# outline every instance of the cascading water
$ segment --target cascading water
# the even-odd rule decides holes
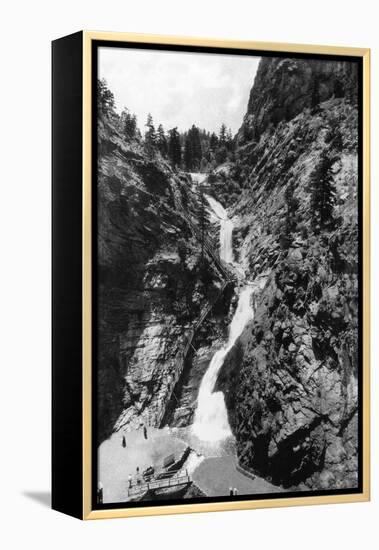
[[[238,305],[229,329],[229,336],[227,344],[215,353],[201,382],[192,430],[195,435],[203,441],[214,442],[220,441],[232,435],[228,420],[228,416],[223,393],[213,391],[221,368],[225,358],[242,332],[248,321],[253,318],[254,312],[251,302],[251,297],[254,291],[253,286],[246,286],[240,293]],[[228,217],[226,212],[220,203],[211,197],[206,197],[213,212],[220,221],[220,258],[226,262],[233,263],[232,241],[233,223]]]
[[[226,356],[231,349],[242,332],[248,321],[253,318],[254,312],[251,302],[251,298],[253,291],[253,287],[247,286],[242,291],[239,297],[238,305],[229,330],[229,336],[227,344],[215,353],[201,383],[198,396],[198,402],[194,422],[192,429],[194,433],[199,439],[209,441],[219,441],[231,435],[231,430],[229,425],[223,392],[213,392],[217,379],[218,375]]]
[[[226,211],[220,203],[210,196],[206,196],[206,197],[211,208],[216,217],[220,220],[220,258],[224,261],[228,263],[233,263],[233,250],[232,245],[233,223],[228,217]]]

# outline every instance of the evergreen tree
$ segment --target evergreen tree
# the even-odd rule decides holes
[[[227,128],[225,124],[223,123],[221,124],[219,135],[219,142],[221,146],[226,144],[227,140]]]
[[[227,145],[222,145],[220,146],[219,146],[216,152],[215,157],[217,164],[221,164],[227,161],[228,152],[226,146]]]
[[[193,165],[194,169],[198,170],[199,169],[202,156],[202,148],[199,128],[198,128],[194,125],[193,125],[190,131],[192,146]]]
[[[177,167],[180,166],[182,155],[181,148],[180,135],[176,127],[169,131],[169,135],[168,154],[173,167]]]
[[[153,149],[156,144],[156,136],[155,127],[154,127],[152,115],[149,113],[147,117],[147,121],[145,125],[147,129],[145,133],[145,143],[147,147],[151,150]]]
[[[164,129],[162,125],[163,124],[159,124],[157,132],[157,146],[163,157],[167,157],[168,153],[168,145],[167,140]]]
[[[185,166],[188,171],[198,170],[199,169],[202,157],[202,148],[199,129],[193,124],[191,128],[187,133],[185,138],[184,159]]]
[[[311,201],[310,201],[312,220],[312,224],[315,230],[318,231],[326,227],[331,226],[334,220],[333,215],[336,194],[332,166],[334,161],[329,156],[325,150],[321,156],[320,160],[310,177],[310,181]]]
[[[233,137],[231,129],[229,128],[226,135],[226,146],[229,151],[232,151],[234,147],[233,146]]]
[[[97,106],[99,111],[107,116],[108,116],[114,112],[115,104],[114,96],[112,92],[108,88],[106,80],[104,78],[97,81]]]
[[[120,121],[121,119],[121,125],[122,131],[126,138],[127,139],[132,139],[136,137],[137,125],[137,118],[135,114],[131,114],[127,108],[125,107],[121,114]]]
[[[218,145],[218,139],[217,135],[213,132],[210,136],[209,145],[210,149],[214,152],[217,149]]]
[[[192,145],[190,137],[188,133],[187,133],[184,140],[184,152],[183,159],[185,168],[187,171],[191,171],[192,169],[193,158],[192,153]]]

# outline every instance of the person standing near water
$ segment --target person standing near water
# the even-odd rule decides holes
[[[122,437],[122,447],[124,447],[125,449],[126,445],[126,440],[124,434]]]
[[[129,488],[133,487],[132,486],[132,476],[130,473],[128,477]]]
[[[145,424],[143,427],[143,431],[145,440],[147,440],[148,436],[147,438],[147,428]]]

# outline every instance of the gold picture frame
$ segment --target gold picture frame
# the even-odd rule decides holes
[[[53,507],[86,520],[140,516],[219,511],[322,504],[330,504],[368,501],[370,497],[370,49],[360,48],[230,40],[90,31],[78,32],[82,56],[80,62],[82,74],[82,164],[81,168],[82,188],[81,247],[82,261],[81,284],[81,334],[82,340],[80,377],[81,381],[81,424],[80,428],[82,452],[79,468],[82,476],[81,501],[72,512],[66,498],[55,498],[53,486]],[[363,278],[362,285],[363,293],[362,338],[363,354],[362,377],[362,421],[363,425],[362,442],[362,491],[358,493],[314,496],[301,496],[282,498],[271,498],[198,503],[169,504],[128,508],[118,507],[103,509],[94,509],[92,492],[93,482],[92,459],[93,446],[92,419],[92,223],[92,173],[93,169],[92,146],[93,123],[92,112],[92,51],[95,42],[138,43],[205,48],[225,48],[239,50],[296,53],[316,55],[351,56],[362,58],[363,63],[362,100],[363,113],[362,120],[362,157],[363,179],[362,222],[363,239],[362,260]],[[64,450],[57,447],[54,453],[56,464],[53,469],[53,478],[59,476],[54,470],[64,468],[64,459],[59,460],[56,456]],[[56,482],[55,493],[59,493],[63,484],[62,480]],[[65,39],[56,41],[56,49],[63,48]],[[61,366],[55,366],[55,375]],[[55,62],[58,66],[58,54]]]

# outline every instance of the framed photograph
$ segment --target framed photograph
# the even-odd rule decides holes
[[[84,519],[362,501],[369,499],[369,49],[248,42],[80,31],[53,43],[53,509]]]

